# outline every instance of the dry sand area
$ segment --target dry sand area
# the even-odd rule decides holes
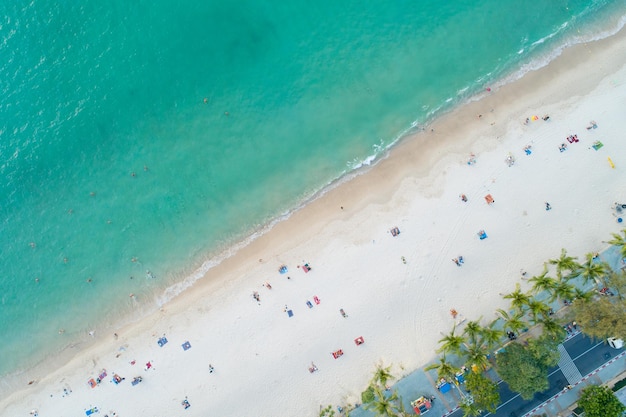
[[[377,363],[390,364],[398,377],[434,359],[438,339],[452,328],[451,307],[470,319],[493,320],[495,309],[506,305],[499,294],[512,291],[522,268],[530,274],[540,273],[545,260],[558,257],[563,246],[575,257],[603,249],[611,233],[621,229],[610,209],[615,201],[626,201],[626,40],[623,32],[608,39],[570,48],[550,65],[491,92],[482,98],[438,119],[419,134],[400,143],[383,160],[325,194],[209,272],[205,278],[150,317],[116,331],[119,337],[96,333],[97,345],[80,352],[61,368],[32,376],[37,382],[20,381],[20,389],[6,396],[0,404],[1,416],[28,416],[33,409],[42,417],[81,416],[91,407],[98,407],[99,415],[136,416],[316,416],[320,405],[357,403]],[[109,375],[94,389],[86,384],[104,368]],[[126,379],[116,386],[110,379],[115,372]],[[164,334],[170,342],[159,348],[156,340]],[[465,263],[459,268],[452,260],[461,254]],[[340,348],[344,354],[337,360],[330,354]],[[144,378],[140,384],[130,385],[135,375]],[[489,236],[482,241],[476,234],[483,229]],[[357,346],[353,340],[361,335],[366,343]],[[595,151],[591,146],[598,140],[605,146]],[[496,202],[488,205],[484,195],[491,194]],[[577,135],[579,142],[568,143],[567,136]],[[394,237],[389,230],[396,225],[401,233]],[[185,410],[180,403],[187,397],[191,406]],[[592,119],[597,122],[597,129],[586,129]],[[306,274],[301,267],[306,262],[313,268]],[[289,268],[285,275],[277,271],[282,264]],[[537,115],[539,119],[526,124],[524,119]],[[188,340],[192,348],[184,351],[181,345]],[[567,151],[559,152],[560,144],[567,143]],[[515,162],[510,167],[506,160],[510,154]],[[313,361],[319,371],[308,372]],[[467,164],[473,152],[476,164]],[[259,304],[251,295],[259,292]],[[529,144],[533,153],[523,152]]]

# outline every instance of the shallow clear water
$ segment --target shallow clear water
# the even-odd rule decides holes
[[[137,316],[155,307],[167,287],[183,279],[214,254],[291,208],[335,179],[374,157],[413,127],[462,102],[529,62],[545,62],[564,44],[607,35],[602,31],[616,28],[626,15],[626,5],[616,0],[535,2],[531,8],[521,1],[395,1],[385,6],[353,1],[293,1],[282,4],[262,0],[186,2],[85,2],[64,4],[43,0],[23,5],[7,2],[0,5],[0,202],[0,333],[2,337],[0,375],[34,363],[94,327],[131,313]]]

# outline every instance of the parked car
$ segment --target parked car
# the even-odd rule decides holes
[[[608,345],[615,349],[619,349],[623,348],[624,344],[623,340],[618,338],[612,337],[607,338]]]

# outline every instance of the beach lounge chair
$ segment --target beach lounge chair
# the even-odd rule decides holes
[[[186,342],[182,344],[182,348],[186,351],[191,348],[190,342],[188,341],[186,341]]]
[[[279,273],[282,274],[286,274],[284,273],[288,272],[288,269],[286,265],[281,265],[279,269]]]
[[[306,274],[307,273],[312,269],[308,263],[307,263],[303,265],[302,268]]]
[[[94,381],[96,380],[92,378],[90,379],[89,379],[87,383],[88,383],[88,384],[91,388],[95,388],[97,385],[96,381]]]
[[[106,378],[107,374],[106,369],[103,369],[98,376],[98,378],[96,378],[96,382],[99,384],[101,382]]]
[[[343,356],[343,352],[342,349],[340,349],[332,353],[332,356],[335,358],[333,359],[337,359],[342,356]]]
[[[85,411],[86,416],[89,416],[96,413],[99,413],[99,411],[98,407],[93,407]]]
[[[477,234],[481,241],[482,240],[483,240],[487,238],[488,237],[485,231],[484,230],[480,230]]]
[[[294,314],[292,310],[287,310],[288,317],[293,317]]]
[[[491,204],[495,202],[495,201],[492,196],[491,194],[488,194],[484,197],[487,203],[487,204]]]
[[[363,344],[364,342],[364,338],[361,336],[358,337],[354,340],[356,345],[359,346]]]
[[[319,305],[321,302],[321,301],[317,296],[313,296],[313,301],[314,299],[315,304]]]
[[[113,377],[112,382],[117,385],[125,379],[121,377],[117,374],[114,374]]]
[[[188,409],[190,406],[190,404],[188,400],[186,399],[182,401],[181,404],[182,405],[184,409]]]
[[[160,337],[157,342],[159,347],[163,347],[164,345],[168,343],[168,341],[166,337]]]
[[[592,146],[593,149],[597,151],[598,150],[603,147],[603,143],[599,141],[595,141]]]
[[[394,235],[394,237],[399,235],[400,233],[400,231],[398,227],[394,227],[390,229],[390,231],[392,235],[393,237]]]
[[[134,386],[140,383],[141,381],[142,383],[142,377],[138,376],[140,377],[134,377],[131,383],[132,386]]]
[[[306,304],[309,308],[313,308],[313,304],[308,300],[307,299]]]

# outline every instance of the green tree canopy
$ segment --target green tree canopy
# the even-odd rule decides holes
[[[509,386],[511,390],[519,393],[526,400],[531,399],[535,393],[544,391],[549,387],[548,374],[548,369],[542,361],[536,358],[531,350],[517,343],[512,343],[507,346],[505,351],[498,354],[496,362],[498,373]]]
[[[626,294],[626,270],[622,270],[618,272],[612,271],[606,275],[606,285],[615,291],[619,299],[623,304],[624,297]]]
[[[560,354],[558,350],[558,346],[562,339],[556,339],[553,335],[546,333],[537,338],[529,339],[528,344],[528,348],[531,352],[534,358],[547,369],[558,364],[560,358]],[[566,332],[563,330],[561,326],[561,331]]]
[[[578,404],[584,411],[586,417],[620,417],[626,408],[608,387],[591,385],[582,390],[578,403]]]
[[[626,303],[616,297],[611,297],[603,296],[591,301],[577,300],[573,301],[572,311],[575,318],[581,326],[583,333],[594,338],[600,339],[604,339],[608,337],[619,337],[626,340]]]
[[[466,388],[472,393],[474,400],[473,406],[474,405],[480,410],[485,410],[495,414],[497,405],[500,403],[500,396],[497,384],[493,381],[485,376],[481,373],[470,372],[466,377]]]

